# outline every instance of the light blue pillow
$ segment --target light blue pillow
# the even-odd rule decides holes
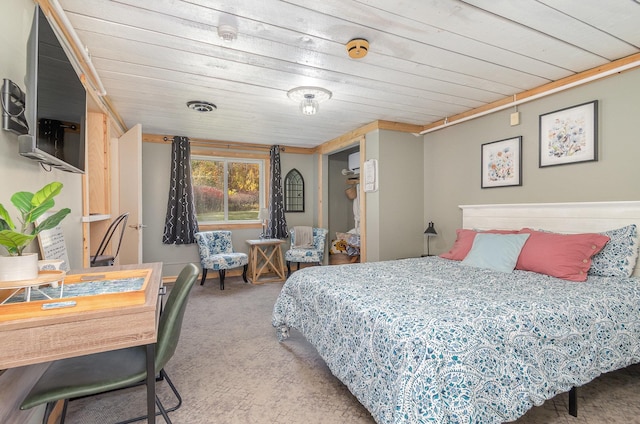
[[[508,273],[512,272],[516,265],[521,250],[530,234],[504,234],[478,233],[475,237],[471,249],[465,258],[461,263],[465,265],[491,269],[497,271]]]
[[[600,252],[593,256],[591,266],[588,272],[588,275],[611,277],[629,277],[632,273],[637,261],[639,245],[637,229],[635,223],[621,228],[600,233],[609,237],[610,239]]]

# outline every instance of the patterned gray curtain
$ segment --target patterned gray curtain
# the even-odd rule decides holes
[[[165,244],[190,244],[195,243],[195,233],[198,232],[198,225],[196,217],[191,173],[190,156],[190,145],[188,137],[175,136],[172,143],[171,174],[169,197],[166,214],[163,238],[162,242]]]
[[[267,237],[272,238],[284,239],[288,237],[287,225],[284,210],[284,200],[282,184],[280,158],[280,146],[276,145],[270,147],[271,183],[271,192],[269,204],[269,223],[266,232]]]

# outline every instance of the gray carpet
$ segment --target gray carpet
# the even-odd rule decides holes
[[[258,285],[244,284],[240,278],[227,277],[224,291],[219,291],[217,279],[208,279],[204,286],[196,285],[191,293],[180,342],[176,354],[165,369],[182,395],[183,407],[169,415],[175,424],[255,424],[271,423],[294,424],[375,423],[369,413],[331,373],[316,352],[299,333],[292,331],[291,339],[280,344],[270,323],[272,307],[283,283]],[[601,377],[579,391],[579,415],[576,419],[567,414],[567,395],[563,394],[530,411],[516,423],[522,424],[571,424],[640,423],[640,406],[636,400],[640,389],[640,366],[633,366]],[[69,405],[67,424],[113,423],[145,412],[145,388],[130,389],[73,401]],[[166,406],[171,404],[170,392],[165,382],[160,382],[157,389]],[[156,421],[164,423],[160,416]]]

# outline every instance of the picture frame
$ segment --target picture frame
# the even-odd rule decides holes
[[[574,163],[598,161],[598,139],[597,135],[598,131],[597,119],[598,113],[598,100],[588,102],[547,113],[539,116],[539,168]]]
[[[518,136],[502,140],[481,144],[481,188],[490,188],[510,186],[522,186],[522,136]]]

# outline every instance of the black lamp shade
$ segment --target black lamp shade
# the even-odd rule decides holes
[[[429,221],[427,229],[424,232],[428,237],[437,235],[437,233],[434,227],[434,223]]]

